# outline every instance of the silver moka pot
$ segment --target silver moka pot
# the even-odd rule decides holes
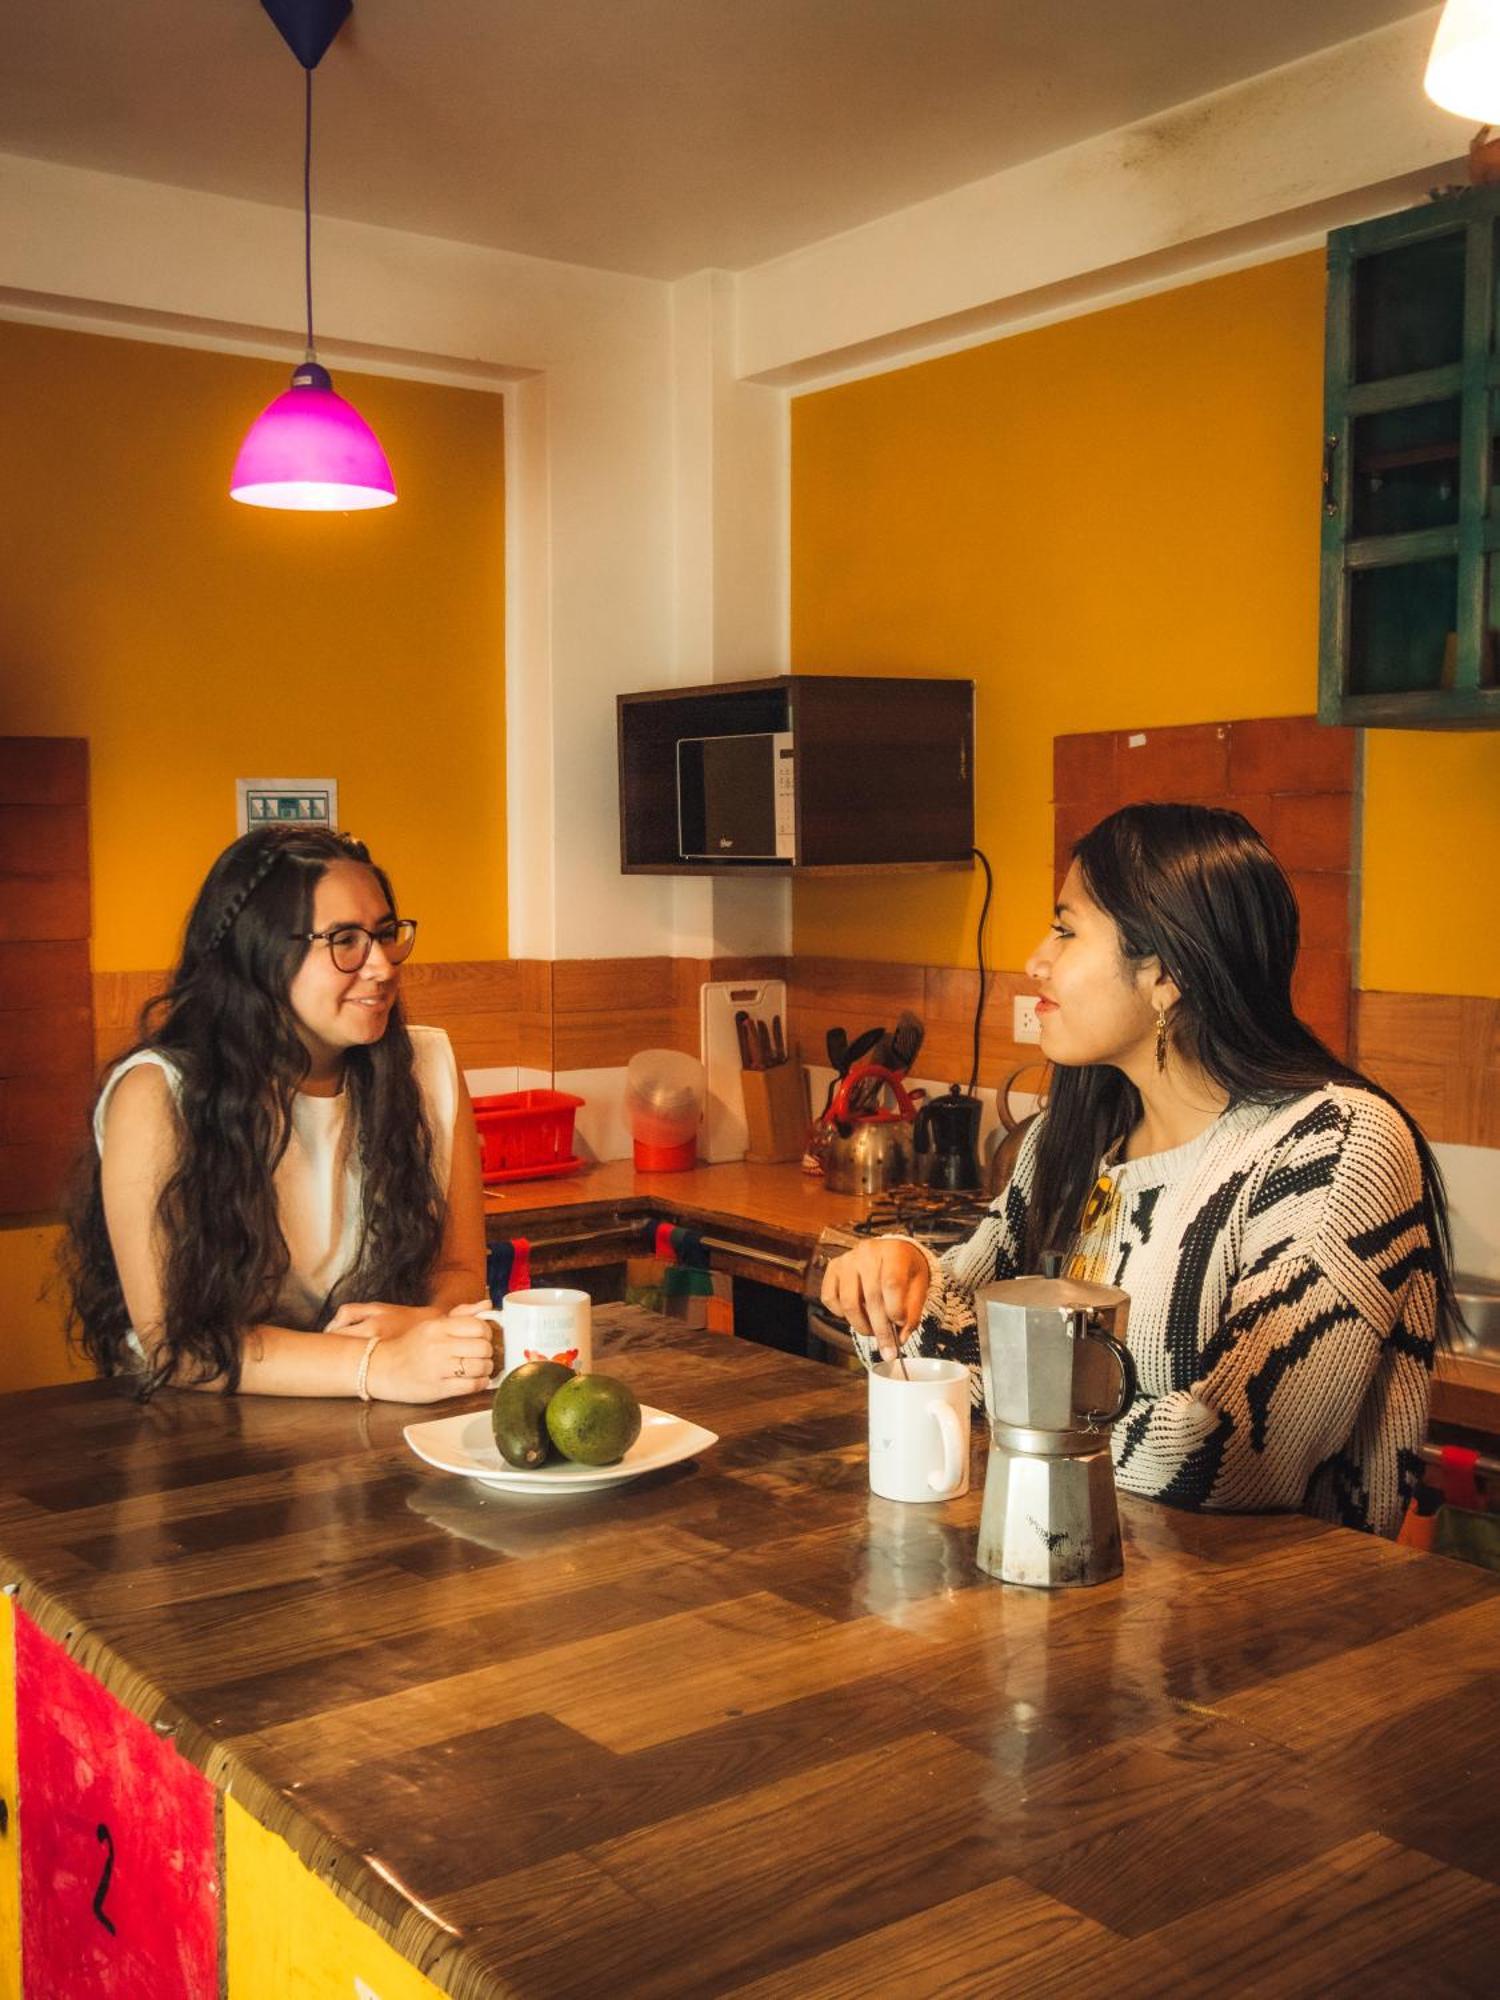
[[[1124,1343],[1129,1297],[1121,1290],[1063,1279],[1028,1277],[991,1284],[977,1293],[978,1327],[990,1440],[977,1558],[979,1567],[1006,1582],[1045,1587],[1092,1585],[1120,1575],[1123,1566],[1109,1432],[1135,1399],[1137,1374]]]

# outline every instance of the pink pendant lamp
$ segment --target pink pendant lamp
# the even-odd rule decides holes
[[[353,0],[261,0],[305,70],[304,229],[307,348],[305,361],[293,372],[290,388],[268,405],[255,420],[242,443],[231,477],[230,497],[247,505],[297,511],[349,511],[390,506],[398,497],[389,464],[375,434],[353,406],[334,391],[329,374],[316,360],[313,328],[311,258],[311,144],[313,71],[350,11]]]

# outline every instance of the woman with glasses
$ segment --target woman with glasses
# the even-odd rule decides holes
[[[136,1373],[142,1396],[164,1386],[423,1402],[470,1393],[491,1374],[491,1326],[473,1313],[486,1304],[481,1183],[471,1108],[448,1039],[440,1030],[407,1026],[399,1001],[400,966],[412,950],[417,924],[399,914],[390,882],[355,838],[303,825],[256,827],[217,859],[190,913],[181,958],[167,989],[144,1010],[141,1039],[104,1079],[65,1251],[73,1327],[101,1374]]]

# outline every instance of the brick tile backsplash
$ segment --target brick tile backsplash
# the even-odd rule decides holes
[[[1330,948],[1348,951],[1351,926],[1351,878],[1348,874],[1331,872],[1288,871],[1300,908],[1302,949]]]
[[[1054,740],[1054,854],[1057,879],[1062,880],[1074,842],[1113,809],[1130,802],[1179,801],[1237,810],[1256,828],[1291,877],[1301,913],[1303,952],[1297,987],[1299,1006],[1312,1026],[1342,1055],[1349,1049],[1352,892],[1355,879],[1353,792],[1357,772],[1356,731],[1323,727],[1308,715],[1069,735]]]
[[[1117,733],[1116,774],[1120,800],[1170,800],[1214,802],[1228,791],[1228,724],[1206,724]]]
[[[1308,717],[1281,717],[1234,722],[1230,727],[1230,790],[1247,793],[1299,793],[1350,792],[1354,785],[1356,734],[1355,730],[1312,725]]]
[[[1272,803],[1272,825],[1265,837],[1287,871],[1318,870],[1350,873],[1352,834],[1352,799],[1348,793],[1274,797]]]
[[[1293,998],[1298,1014],[1339,1055],[1347,1057],[1350,1045],[1351,969],[1348,951],[1317,947],[1300,951],[1293,983]]]
[[[1054,741],[1054,796],[1058,802],[1082,802],[1096,799],[1110,804],[1117,796],[1116,763],[1117,737],[1112,731],[1058,736]]]

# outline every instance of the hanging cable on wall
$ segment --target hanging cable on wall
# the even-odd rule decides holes
[[[985,956],[985,929],[993,895],[994,881],[991,865],[983,850],[975,847],[971,851],[984,870],[986,886],[976,932],[976,953],[979,983],[973,1030],[973,1050],[968,1095],[976,1095],[980,1058],[981,1027],[987,997],[988,973]]]

